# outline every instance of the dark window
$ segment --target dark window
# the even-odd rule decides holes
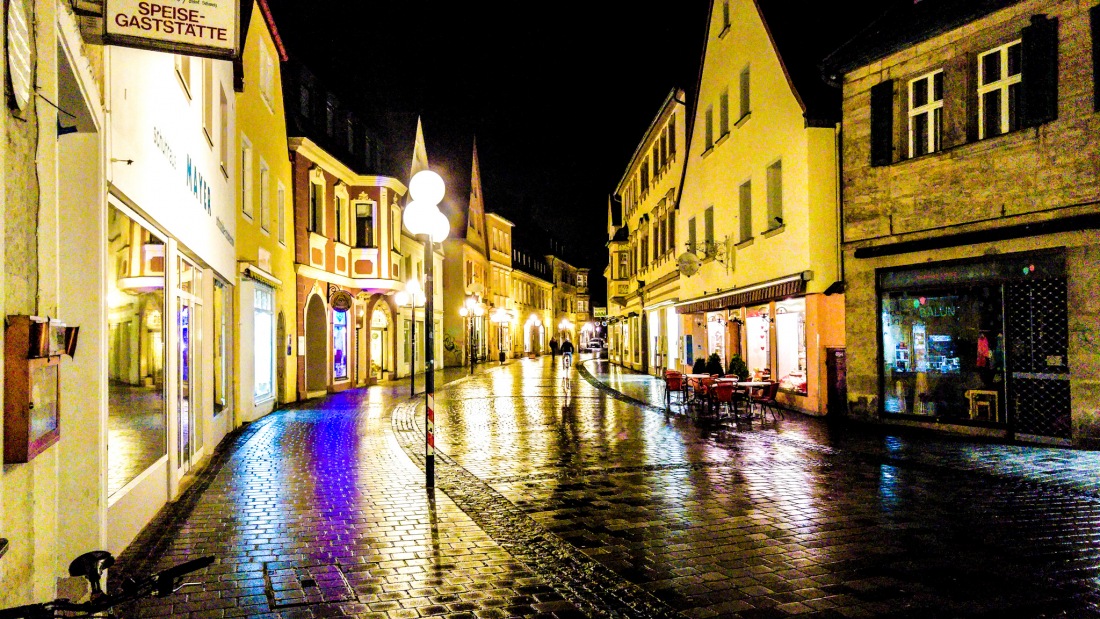
[[[1022,88],[1021,119],[1023,126],[1035,126],[1057,119],[1058,75],[1057,47],[1058,43],[1058,19],[1048,19],[1043,15],[1032,16],[1031,25],[1023,29],[1021,45],[1022,49],[1020,62]]]
[[[871,88],[871,164],[877,166],[888,165],[892,162],[893,152],[893,80],[886,80]]]
[[[675,116],[670,118],[668,129],[668,134],[669,152],[670,158],[674,158],[676,150],[675,130],[676,126],[676,121]]]
[[[1100,111],[1100,5],[1090,9],[1090,19],[1092,43],[1093,76],[1094,84],[1094,111]]]

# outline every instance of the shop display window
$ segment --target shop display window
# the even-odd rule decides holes
[[[708,348],[710,354],[717,354],[722,361],[723,369],[725,366],[726,352],[725,348],[726,332],[726,323],[725,312],[708,312],[706,316]]]
[[[108,378],[108,495],[115,494],[166,454],[165,340],[164,336],[165,304],[165,244],[160,238],[118,209],[110,208],[108,212],[107,256]]]
[[[775,327],[776,331],[776,377],[780,384],[781,389],[804,395],[808,394],[807,385],[806,315],[805,299],[799,298],[776,303]]]
[[[274,309],[274,289],[256,282],[254,296],[254,402],[263,402],[274,397],[275,371],[275,332]]]
[[[772,375],[771,368],[770,340],[771,320],[768,306],[761,306],[747,309],[745,322],[746,342],[746,360],[753,379],[760,380],[771,380]]]
[[[347,312],[336,310],[333,314],[333,325],[332,329],[333,337],[333,362],[334,378],[337,380],[343,380],[348,378],[348,335]]]
[[[1002,288],[992,284],[912,292],[886,292],[881,297],[883,384],[883,410],[889,414],[922,416],[950,423],[971,422],[1004,423],[1004,352]]]

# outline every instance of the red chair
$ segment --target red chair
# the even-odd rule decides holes
[[[704,411],[709,413],[712,401],[712,394],[716,381],[716,377],[704,377],[697,380],[693,387],[695,400],[703,405]]]
[[[678,393],[681,405],[685,402],[686,382],[682,373],[670,370],[665,372],[664,380],[665,384],[665,394],[666,410],[670,408],[673,393]]]
[[[725,407],[731,416],[735,415],[735,384],[731,382],[716,382],[711,389],[711,400],[716,409],[716,417],[720,417],[723,406]]]
[[[779,387],[779,382],[771,382],[768,386],[756,389],[750,397],[751,406],[759,408],[761,421],[765,421],[766,415],[770,410],[774,421],[784,418],[781,406],[776,399]]]

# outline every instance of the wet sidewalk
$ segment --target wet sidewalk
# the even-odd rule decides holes
[[[1100,617],[1100,501],[1082,480],[1055,470],[1061,465],[1089,466],[1088,453],[1043,449],[1053,463],[1001,446],[893,435],[858,426],[839,428],[799,415],[753,427],[701,422],[636,399],[660,394],[652,379],[585,364],[570,370],[547,358],[484,366],[470,379],[461,370],[442,373],[437,389],[435,491],[425,489],[423,396],[409,397],[407,381],[343,392],[276,412],[231,436],[178,502],[169,505],[122,556],[110,576],[115,580],[211,553],[218,562],[190,578],[202,586],[123,609],[122,617],[355,617],[372,619],[533,617],[538,619],[617,618],[769,619],[1067,617]]]
[[[740,431],[746,431],[823,449],[879,463],[961,470],[1044,485],[1076,494],[1100,498],[1100,452],[1031,445],[1008,444],[935,434],[929,431],[855,423],[838,423],[792,411],[785,411],[784,419],[778,422],[727,425]],[[583,370],[596,386],[623,400],[655,410],[665,411],[665,391],[662,379],[602,361],[591,360],[584,363]],[[674,403],[670,412],[683,415],[683,409]]]

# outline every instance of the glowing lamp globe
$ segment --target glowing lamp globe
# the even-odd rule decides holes
[[[415,236],[430,234],[432,229],[431,226],[433,214],[433,207],[427,203],[414,200],[406,205],[403,217],[405,227]]]
[[[443,179],[436,173],[430,170],[422,170],[414,175],[410,181],[409,188],[409,192],[414,201],[419,201],[431,205],[438,205],[444,196],[445,190],[445,185]]]
[[[446,216],[440,211],[437,208],[431,216],[430,231],[431,238],[434,243],[441,243],[446,239],[449,234],[449,221]]]
[[[394,300],[397,306],[406,306],[410,304],[409,301],[410,296],[408,292],[404,291],[398,291],[394,296]]]

